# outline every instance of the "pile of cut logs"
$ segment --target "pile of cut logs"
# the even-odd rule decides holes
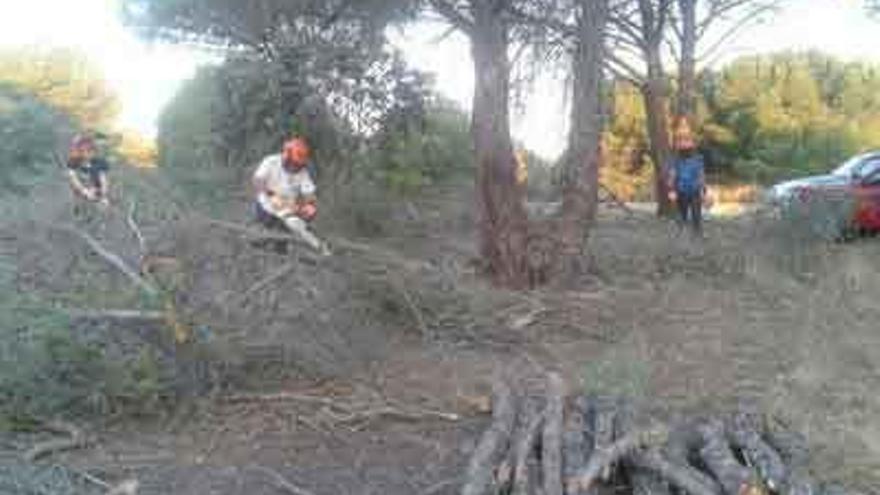
[[[550,373],[540,394],[529,393],[513,385],[514,379],[498,379],[493,387],[492,421],[472,453],[461,495],[511,494],[588,495],[605,493],[647,495],[687,494],[694,495],[838,495],[846,492],[836,487],[817,485],[806,472],[807,450],[803,437],[787,429],[768,425],[763,415],[742,407],[731,413],[718,416],[689,418],[666,423],[644,420],[628,400],[595,395],[567,397],[562,378]]]

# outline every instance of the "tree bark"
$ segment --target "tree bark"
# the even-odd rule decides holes
[[[697,37],[696,0],[678,0],[678,7],[681,20],[681,47],[677,95],[676,102],[676,115],[685,116],[691,122],[696,109],[696,51]]]
[[[506,20],[500,14],[505,2],[485,0],[472,0],[474,27],[470,32],[475,75],[475,89],[473,105],[472,128],[478,172],[477,183],[477,196],[479,215],[480,252],[487,272],[497,286],[512,288],[524,288],[528,286],[528,269],[526,255],[528,226],[524,203],[524,192],[517,184],[515,178],[516,162],[510,135],[509,110],[509,94],[510,64],[508,59],[509,35]]]
[[[572,279],[582,272],[583,252],[590,227],[595,219],[598,200],[598,174],[600,162],[599,145],[603,122],[601,103],[602,68],[604,63],[603,46],[608,10],[608,0],[578,0],[577,41],[573,64],[573,98],[567,158],[564,163],[563,175],[562,224],[560,231],[560,242],[559,271],[564,277]]]
[[[670,157],[669,130],[667,115],[668,99],[666,85],[658,55],[658,62],[650,64],[656,68],[649,70],[649,76],[643,88],[643,94],[646,110],[651,157],[655,174],[655,192],[657,204],[657,215],[666,216],[672,212],[672,205],[668,198],[667,175],[666,166]]]

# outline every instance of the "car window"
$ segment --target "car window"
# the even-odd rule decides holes
[[[874,173],[868,176],[864,179],[863,184],[870,185],[880,185],[880,167]]]
[[[875,177],[880,171],[880,157],[872,157],[864,162],[858,169],[858,176],[866,180],[871,179],[876,179]]]

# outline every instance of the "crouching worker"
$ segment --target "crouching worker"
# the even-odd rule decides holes
[[[257,197],[255,208],[257,220],[267,228],[286,231],[298,236],[315,250],[326,256],[331,254],[327,245],[311,232],[309,224],[317,215],[316,185],[310,173],[309,148],[304,139],[296,138],[285,142],[282,154],[270,155],[263,160],[254,174],[253,181]]]
[[[74,194],[78,198],[104,207],[109,206],[109,184],[107,176],[109,169],[108,163],[104,158],[97,156],[97,147],[93,138],[86,136],[77,136],[73,141],[69,151],[67,164],[69,181]]]

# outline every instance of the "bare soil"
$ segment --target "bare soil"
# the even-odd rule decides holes
[[[755,214],[708,223],[705,239],[692,239],[671,225],[641,213],[631,216],[607,209],[591,235],[591,275],[582,288],[570,292],[544,291],[500,296],[472,317],[493,322],[492,332],[466,339],[444,334],[441,318],[430,311],[399,324],[408,327],[389,343],[386,355],[348,376],[322,382],[291,378],[265,385],[266,391],[320,397],[366,414],[373,404],[388,403],[399,409],[458,414],[456,421],[425,414],[415,418],[381,414],[341,419],[336,407],[293,400],[247,400],[205,399],[160,421],[126,422],[96,433],[96,447],[54,458],[107,480],[139,479],[142,494],[250,494],[293,493],[278,476],[314,494],[456,494],[462,467],[487,421],[485,401],[492,370],[498,364],[562,371],[572,389],[599,390],[633,395],[657,415],[672,415],[685,411],[723,409],[747,399],[806,434],[813,448],[812,466],[818,479],[838,481],[867,493],[879,493],[880,481],[880,366],[880,304],[880,244],[873,239],[833,245],[786,236],[775,220]],[[478,295],[485,290],[468,270],[469,242],[454,234],[439,240],[422,231],[409,238],[398,236],[385,245],[447,268],[458,284]],[[430,300],[415,288],[412,293],[416,308]]]

